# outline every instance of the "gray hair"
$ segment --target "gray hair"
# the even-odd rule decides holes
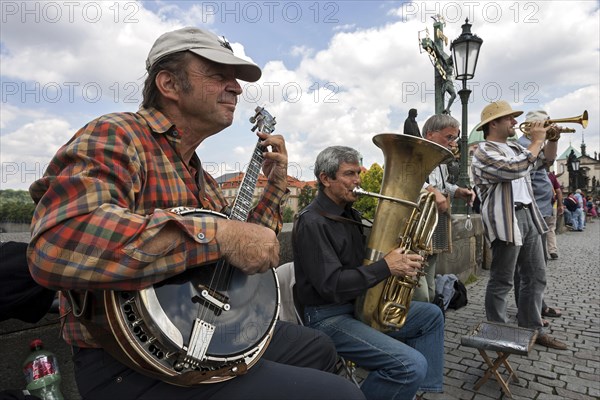
[[[161,98],[162,97],[155,83],[156,77],[160,71],[165,70],[172,74],[181,86],[183,93],[189,93],[192,88],[191,84],[188,78],[187,70],[187,66],[192,59],[192,53],[186,51],[182,51],[165,56],[152,65],[144,82],[142,107],[147,108],[153,107],[157,109],[162,109]]]
[[[432,116],[427,120],[423,126],[422,133],[423,131],[423,137],[426,137],[427,133],[430,132],[440,131],[448,127],[456,128],[460,130],[460,124],[458,120],[451,116],[447,114],[437,114]]]
[[[340,165],[345,162],[345,163],[358,164],[361,158],[360,153],[354,149],[344,146],[331,146],[321,151],[317,157],[314,167],[314,172],[318,182],[318,187],[320,191],[324,190],[324,186],[319,177],[321,173],[325,173],[330,179],[335,179],[338,170]]]

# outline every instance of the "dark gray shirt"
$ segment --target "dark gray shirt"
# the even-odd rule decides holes
[[[293,238],[294,263],[296,283],[296,299],[302,306],[312,306],[350,302],[370,288],[390,276],[390,271],[384,259],[368,265],[364,265],[366,238],[359,223],[343,222],[329,218],[325,215],[339,216],[361,222],[360,214],[349,206],[345,210],[338,206],[324,194],[320,193],[301,213],[295,224]]]
[[[543,217],[548,217],[553,215],[553,207],[552,200],[554,196],[554,188],[544,165],[545,156],[543,150],[542,150],[538,156],[538,161],[531,170],[530,174],[532,187],[535,201]],[[531,144],[531,140],[523,135],[517,142],[526,148]]]

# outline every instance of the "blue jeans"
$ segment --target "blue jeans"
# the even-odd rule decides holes
[[[584,216],[581,208],[577,208],[573,213],[572,211],[572,226],[574,230],[582,230],[584,226],[583,223]]]
[[[572,212],[565,208],[564,209],[564,221],[565,225],[573,224],[572,223]]]
[[[518,226],[521,233],[523,242],[522,246],[518,246],[495,239],[492,245],[492,260],[490,268],[490,276],[486,290],[485,299],[485,310],[488,321],[507,323],[508,319],[506,314],[509,293],[512,288],[516,267],[520,278],[518,301],[518,325],[522,327],[542,331],[541,313],[543,292],[546,286],[545,258],[541,235],[537,230],[531,217],[529,209],[516,210]]]
[[[411,304],[405,324],[400,330],[387,333],[383,333],[354,318],[354,306],[348,303],[305,308],[304,316],[306,324],[323,332],[330,336],[340,355],[354,362],[360,367],[371,371],[360,388],[368,399],[412,399],[418,390],[430,392],[443,392],[444,336],[444,320],[442,312],[438,306],[428,303],[414,301]]]

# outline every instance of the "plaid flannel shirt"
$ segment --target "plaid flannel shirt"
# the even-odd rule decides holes
[[[174,146],[185,133],[177,129],[158,109],[141,109],[136,113],[116,113],[103,116],[89,123],[77,132],[55,155],[42,178],[31,184],[30,193],[37,205],[32,224],[32,237],[28,250],[31,275],[40,285],[57,290],[90,291],[93,322],[105,323],[97,304],[103,290],[138,290],[183,272],[188,268],[215,261],[222,256],[216,238],[216,216],[180,216],[168,210],[174,207],[185,206],[224,212],[228,206],[215,180],[203,169],[197,155],[187,167]],[[261,224],[278,232],[282,224],[280,202],[286,192],[268,184],[259,202],[249,215],[248,221]],[[81,347],[99,347],[85,328],[74,317],[72,313],[68,313],[63,334],[67,343]],[[148,241],[159,239],[167,225],[174,225],[181,229],[181,236],[160,254],[150,254],[141,250]],[[65,298],[61,295],[61,313],[69,311]]]

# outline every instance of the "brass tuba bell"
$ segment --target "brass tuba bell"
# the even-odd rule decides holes
[[[449,150],[433,142],[408,135],[385,133],[374,136],[373,141],[384,153],[384,173],[380,195],[357,192],[380,198],[367,244],[365,265],[373,263],[395,248],[401,247],[408,251],[418,253],[424,256],[431,253],[431,238],[437,222],[437,211],[433,193],[420,195],[423,184],[436,166],[442,163],[451,161],[454,157]],[[412,278],[407,277],[403,278],[393,276],[371,288],[362,296],[356,299],[355,306],[356,317],[377,330],[388,331],[401,328],[405,321],[417,282]]]

